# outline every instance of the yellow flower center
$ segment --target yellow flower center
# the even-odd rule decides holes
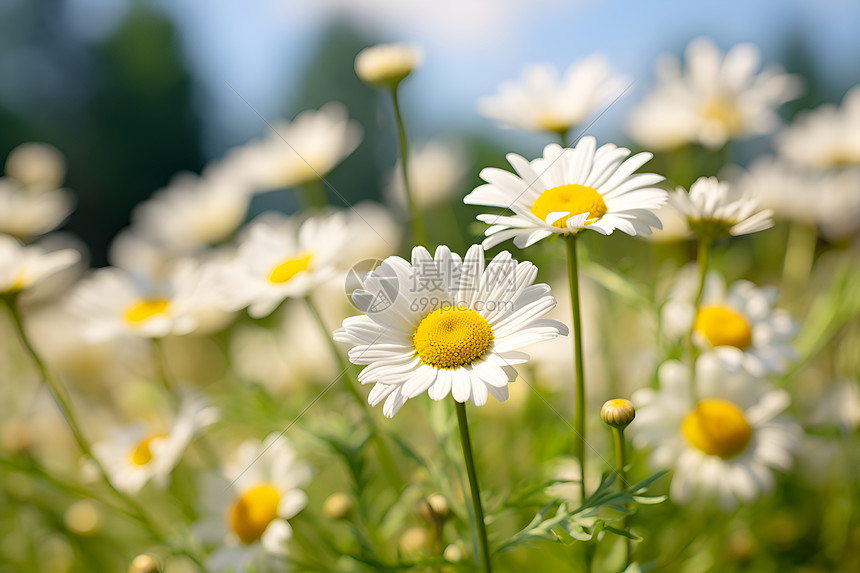
[[[577,184],[568,184],[551,188],[545,191],[537,198],[532,206],[531,211],[540,221],[545,221],[549,214],[555,212],[568,212],[569,214],[554,222],[554,226],[565,230],[567,220],[572,216],[584,213],[589,213],[589,217],[584,223],[590,224],[595,222],[604,216],[608,210],[607,206],[601,194],[591,187]]]
[[[154,434],[144,439],[133,449],[129,455],[129,459],[133,465],[144,466],[151,462],[153,458],[151,447],[152,441],[163,439],[168,436],[165,434]]]
[[[12,283],[6,290],[1,292],[15,293],[22,290],[25,288],[27,281],[27,277],[25,271],[21,270],[16,274]]]
[[[277,284],[283,284],[293,279],[298,274],[310,270],[311,266],[311,260],[314,254],[302,254],[295,257],[286,258],[272,269],[269,275],[269,282]]]
[[[752,429],[745,417],[743,411],[735,404],[724,400],[713,399],[701,401],[682,423],[682,433],[692,446],[709,455],[719,456],[723,459],[730,459],[742,453],[746,448],[752,437]]]
[[[169,306],[169,301],[162,299],[155,299],[151,300],[143,300],[130,306],[126,312],[125,317],[128,322],[134,324],[140,324],[153,317],[160,314],[167,313]]]
[[[851,154],[850,150],[841,149],[836,152],[829,155],[819,162],[824,167],[835,167],[839,168],[850,167],[854,165],[860,164],[860,154],[856,153]]]
[[[711,306],[702,308],[697,314],[694,325],[694,330],[702,334],[712,346],[733,346],[742,350],[750,346],[752,342],[752,334],[750,325],[744,316],[723,306]]]
[[[730,102],[722,98],[713,98],[706,101],[701,108],[701,114],[707,120],[721,124],[728,134],[736,134],[741,132],[743,127],[743,118],[736,106]]]
[[[456,307],[443,307],[427,315],[418,326],[413,336],[413,341],[419,357],[424,364],[443,369],[453,369],[468,365],[486,353],[494,339],[493,331],[487,320],[474,310],[462,306]]]
[[[278,517],[277,511],[281,496],[278,490],[272,485],[268,483],[261,483],[239,495],[228,513],[228,519],[229,525],[243,543],[250,544],[260,539],[270,523]]]
[[[569,130],[571,126],[570,122],[559,117],[557,114],[552,111],[545,110],[538,113],[536,118],[536,122],[539,127],[544,130],[556,133],[565,133]]]

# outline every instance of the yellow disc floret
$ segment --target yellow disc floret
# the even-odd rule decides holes
[[[752,342],[752,332],[748,320],[738,312],[722,306],[710,306],[700,309],[695,319],[694,330],[702,334],[712,346],[733,346],[742,350],[750,346]]]
[[[744,118],[736,106],[730,102],[722,98],[713,98],[704,102],[701,108],[702,117],[707,120],[721,125],[727,134],[732,135],[736,135],[742,132],[744,125]]]
[[[752,429],[740,407],[731,402],[717,399],[710,399],[699,402],[693,412],[688,415],[682,424],[682,433],[692,446],[709,455],[714,455],[724,459],[730,459],[742,453],[746,448],[752,437]]]
[[[245,491],[237,498],[228,514],[228,519],[230,527],[243,543],[250,544],[260,539],[270,523],[278,517],[278,507],[281,497],[280,492],[272,485],[265,482]]]
[[[129,307],[124,316],[128,322],[134,324],[140,324],[157,315],[167,313],[169,306],[169,301],[162,299],[153,299],[149,300],[143,300],[135,303]]]
[[[144,466],[148,464],[152,461],[153,457],[151,446],[153,441],[166,438],[166,434],[155,434],[144,439],[133,449],[129,455],[129,459],[132,464],[139,466]]]
[[[584,213],[590,213],[585,224],[591,224],[602,218],[609,211],[601,194],[591,187],[577,184],[569,184],[551,188],[543,192],[535,201],[532,206],[531,211],[540,221],[546,221],[548,214],[556,212],[568,212],[569,214],[554,222],[553,226],[563,229],[567,227],[566,222],[570,217]]]
[[[551,110],[545,110],[538,113],[535,119],[539,127],[547,131],[558,133],[565,133],[571,128],[571,122],[559,116],[558,114]]]
[[[294,257],[286,258],[272,269],[268,278],[271,283],[280,284],[284,284],[291,280],[300,273],[310,270],[311,266],[311,260],[314,254],[302,254]]]
[[[456,307],[445,307],[435,310],[424,318],[414,332],[413,341],[418,355],[423,363],[437,368],[453,369],[468,365],[484,355],[490,347],[494,338],[493,331],[487,320],[474,310],[462,306]]]

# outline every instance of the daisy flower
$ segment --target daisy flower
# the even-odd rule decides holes
[[[629,128],[632,137],[643,145],[652,149],[669,149],[689,143],[697,143],[713,149],[721,148],[727,141],[770,133],[780,124],[777,109],[780,105],[797,97],[801,90],[800,80],[795,76],[784,74],[779,66],[772,65],[757,73],[760,63],[760,51],[752,44],[737,44],[724,55],[708,38],[699,38],[688,44],[685,53],[685,70],[674,56],[664,56],[657,63],[658,85],[632,113]]]
[[[637,448],[651,448],[650,464],[657,469],[674,468],[669,494],[677,503],[686,503],[695,498],[717,498],[724,511],[731,511],[739,502],[748,503],[774,488],[773,469],[787,471],[793,464],[792,455],[801,443],[802,431],[797,424],[780,415],[790,404],[790,395],[783,389],[773,389],[764,381],[753,377],[743,369],[729,372],[714,355],[705,354],[698,359],[695,370],[696,402],[691,395],[689,368],[676,361],[667,361],[659,368],[660,390],[642,389],[633,394],[637,416],[628,429]]]
[[[104,467],[113,484],[119,489],[128,493],[135,494],[151,481],[157,487],[162,489],[167,486],[171,472],[178,464],[186,449],[196,435],[219,419],[218,409],[207,405],[205,400],[197,398],[184,401],[175,419],[168,428],[154,424],[137,424],[112,430],[109,439],[93,445],[93,453]]]
[[[538,269],[529,262],[517,263],[508,252],[499,253],[485,268],[483,248],[474,244],[463,259],[442,245],[432,257],[424,247],[413,248],[411,263],[399,257],[389,257],[365,279],[365,290],[356,290],[352,299],[365,315],[347,318],[334,334],[335,340],[350,345],[349,358],[352,363],[367,366],[358,376],[362,384],[375,384],[369,395],[369,404],[376,405],[384,400],[383,414],[391,418],[408,399],[427,392],[431,399],[440,400],[451,394],[458,403],[469,401],[478,406],[485,405],[490,394],[502,402],[508,398],[508,384],[517,377],[512,365],[528,362],[529,355],[521,351],[522,347],[567,334],[568,328],[560,322],[543,318],[556,304],[546,284],[533,285]]]
[[[138,205],[132,213],[132,229],[140,236],[149,240],[173,254],[183,254],[196,252],[227,239],[244,221],[251,198],[251,190],[238,181],[196,175],[189,173],[181,173],[173,178],[168,186],[154,194],[152,198]]]
[[[343,250],[351,239],[348,229],[348,218],[344,212],[338,211],[317,217],[311,217],[302,221],[298,216],[286,217],[270,212],[254,220],[244,233],[234,261],[223,269],[221,282],[222,304],[226,310],[237,310],[247,307],[251,316],[255,318],[267,316],[287,297],[304,297],[310,294],[316,286],[337,276]]]
[[[531,131],[546,131],[564,134],[587,118],[600,108],[609,104],[623,93],[628,80],[623,77],[613,75],[607,59],[602,54],[594,54],[586,58],[572,63],[561,78],[557,68],[549,64],[530,65],[524,69],[518,82],[506,82],[500,86],[498,94],[482,98],[478,101],[478,112],[486,117],[497,120],[505,127]]]
[[[301,113],[291,122],[277,122],[265,138],[232,150],[222,159],[217,169],[222,169],[256,191],[266,191],[294,187],[325,176],[358,146],[362,138],[362,129],[355,121],[349,120],[346,107],[338,102],[331,102],[316,110],[308,110]]]
[[[655,174],[632,174],[653,156],[649,153],[640,153],[628,158],[631,150],[607,144],[597,148],[594,137],[582,137],[574,148],[564,148],[555,144],[547,145],[542,156],[530,162],[515,153],[506,156],[518,175],[501,169],[485,168],[479,175],[487,183],[473,190],[463,201],[467,204],[500,207],[514,212],[512,216],[487,214],[478,215],[478,219],[491,225],[482,244],[488,249],[512,237],[516,246],[524,248],[554,234],[574,234],[589,228],[607,236],[617,228],[631,235],[651,233],[651,227],[661,228],[660,222],[652,211],[666,202],[666,191],[652,186],[665,178]]]
[[[80,258],[80,253],[73,249],[65,249],[49,252],[36,245],[25,246],[15,238],[0,234],[0,296],[10,295],[34,288],[47,278],[77,263]]]
[[[423,63],[424,55],[423,50],[415,45],[403,43],[394,43],[392,44],[380,44],[366,48],[357,55],[355,61],[355,70],[358,77],[367,84],[376,85],[387,85],[395,88],[404,79],[409,76],[414,69]]]
[[[251,564],[263,565],[267,557],[283,557],[287,552],[286,542],[292,537],[292,529],[287,520],[295,516],[307,503],[307,495],[300,489],[310,483],[311,467],[296,459],[296,453],[285,437],[272,433],[262,442],[252,440],[241,443],[235,461],[224,468],[223,475],[206,476],[203,483],[204,517],[197,527],[204,541],[218,543],[219,547],[207,559],[207,570],[217,573],[224,571],[246,571]]]
[[[724,236],[735,236],[753,233],[773,227],[772,210],[759,210],[757,200],[748,194],[743,194],[726,182],[720,182],[714,177],[700,177],[690,188],[689,192],[680,186],[669,197],[670,204],[686,216],[690,228],[703,240],[711,241]]]
[[[816,167],[841,167],[860,164],[860,86],[855,86],[845,94],[840,107],[831,104],[827,104],[800,113],[794,123],[777,136],[777,145],[782,155],[799,164]]]
[[[696,290],[695,270],[692,266],[686,269],[663,308],[664,331],[670,336],[683,336],[690,332],[692,326],[694,344],[703,351],[713,351],[729,369],[734,370],[740,366],[757,376],[784,372],[790,361],[798,357],[792,342],[798,331],[798,326],[787,311],[774,308],[779,292],[773,287],[759,287],[746,280],[735,281],[727,290],[724,278],[716,271],[708,272],[700,306],[697,312],[694,305]]]
[[[97,343],[125,336],[148,338],[159,338],[169,335],[189,334],[198,327],[197,314],[200,306],[214,299],[211,293],[207,293],[215,284],[215,280],[200,280],[207,276],[197,272],[195,264],[189,260],[188,264],[178,265],[164,280],[158,281],[114,267],[98,269],[78,284],[69,300],[69,310],[82,321],[82,332],[89,341]]]

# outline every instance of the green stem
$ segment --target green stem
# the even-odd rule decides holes
[[[408,150],[406,134],[398,97],[398,87],[396,86],[391,89],[392,100],[394,108],[399,137],[402,172],[405,190],[412,223],[413,236],[415,245],[420,245],[429,246],[429,242],[423,217],[413,195],[409,181],[408,168]]]
[[[622,490],[626,487],[626,475],[625,471],[626,463],[626,444],[623,428],[612,427],[614,439],[616,458],[616,463],[619,480],[619,489]],[[631,563],[632,551],[632,542],[629,538],[625,538],[625,569]],[[627,531],[627,516],[625,515],[622,520],[622,528]]]
[[[817,229],[813,226],[806,225],[799,223],[793,223],[789,229],[786,252],[783,266],[782,277],[783,290],[793,296],[800,295],[804,290],[809,279],[813,263],[817,239]]]
[[[706,284],[706,280],[710,261],[710,253],[712,242],[708,240],[700,239],[698,247],[697,260],[699,271],[697,293],[694,301],[693,314],[693,319],[688,332],[687,341],[690,351],[690,394],[693,407],[698,401],[698,395],[696,383],[696,374],[695,365],[699,355],[699,351],[693,340],[693,336],[695,328],[695,320],[698,314],[701,304]]]
[[[60,383],[56,380],[38,354],[26,333],[16,300],[2,299],[9,309],[18,335],[22,345],[36,366],[43,379],[46,383],[53,398],[72,432],[74,438],[83,454],[92,460],[106,486],[131,509],[137,519],[149,532],[155,539],[163,539],[158,529],[141,506],[132,498],[115,487],[100,460],[93,455],[91,447],[85,438],[70,400]]]
[[[323,335],[327,340],[332,353],[337,361],[341,371],[347,373],[347,387],[361,408],[371,430],[374,442],[377,448],[380,464],[388,479],[391,486],[397,488],[401,487],[404,482],[403,477],[388,446],[370,414],[367,402],[361,395],[357,387],[358,382],[354,375],[353,366],[341,352],[324,322],[316,306],[309,296],[305,297],[309,311],[320,328]]]
[[[479,488],[471,446],[465,403],[455,402],[459,429],[467,474],[469,482],[475,519],[476,532],[481,552],[481,568],[484,573],[491,573],[491,568],[489,546]]]
[[[162,339],[160,338],[152,338],[153,361],[157,376],[161,384],[175,405],[179,404],[181,400],[179,394],[172,381],[172,379],[168,371],[167,358]]]
[[[697,260],[699,270],[698,287],[696,297],[694,303],[696,311],[698,311],[704,293],[705,283],[710,261],[710,253],[711,241],[700,240],[698,247]]]
[[[575,391],[576,397],[574,425],[577,433],[574,454],[580,461],[580,495],[583,502],[586,498],[585,477],[586,473],[585,466],[585,384],[580,302],[578,272],[577,249],[577,234],[569,234],[566,243],[567,247],[568,269],[573,325],[573,347],[575,363]]]
[[[303,208],[320,208],[325,207],[328,203],[324,186],[321,179],[316,177],[307,181],[300,186],[298,190],[298,195]]]

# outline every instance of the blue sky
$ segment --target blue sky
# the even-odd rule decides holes
[[[407,87],[406,95],[419,132],[427,137],[436,129],[464,125],[474,129],[494,130],[491,124],[475,114],[476,98],[493,92],[500,82],[517,77],[523,65],[544,60],[562,67],[593,52],[604,52],[617,70],[635,79],[634,89],[602,119],[597,133],[618,131],[629,108],[650,86],[656,55],[668,51],[678,53],[689,39],[702,35],[710,36],[724,49],[743,40],[755,43],[762,50],[765,63],[780,59],[785,42],[793,35],[800,35],[812,49],[823,76],[842,92],[860,81],[860,33],[860,2],[849,0],[726,0],[719,2],[548,0],[434,0],[429,3],[403,0],[212,0],[153,0],[174,18],[181,31],[184,52],[212,98],[204,102],[208,130],[213,142],[236,142],[263,132],[263,127],[225,82],[229,83],[265,116],[273,119],[318,40],[319,34],[333,15],[349,17],[360,27],[385,40],[418,42],[427,52],[426,64]],[[85,12],[107,0],[74,0]]]

